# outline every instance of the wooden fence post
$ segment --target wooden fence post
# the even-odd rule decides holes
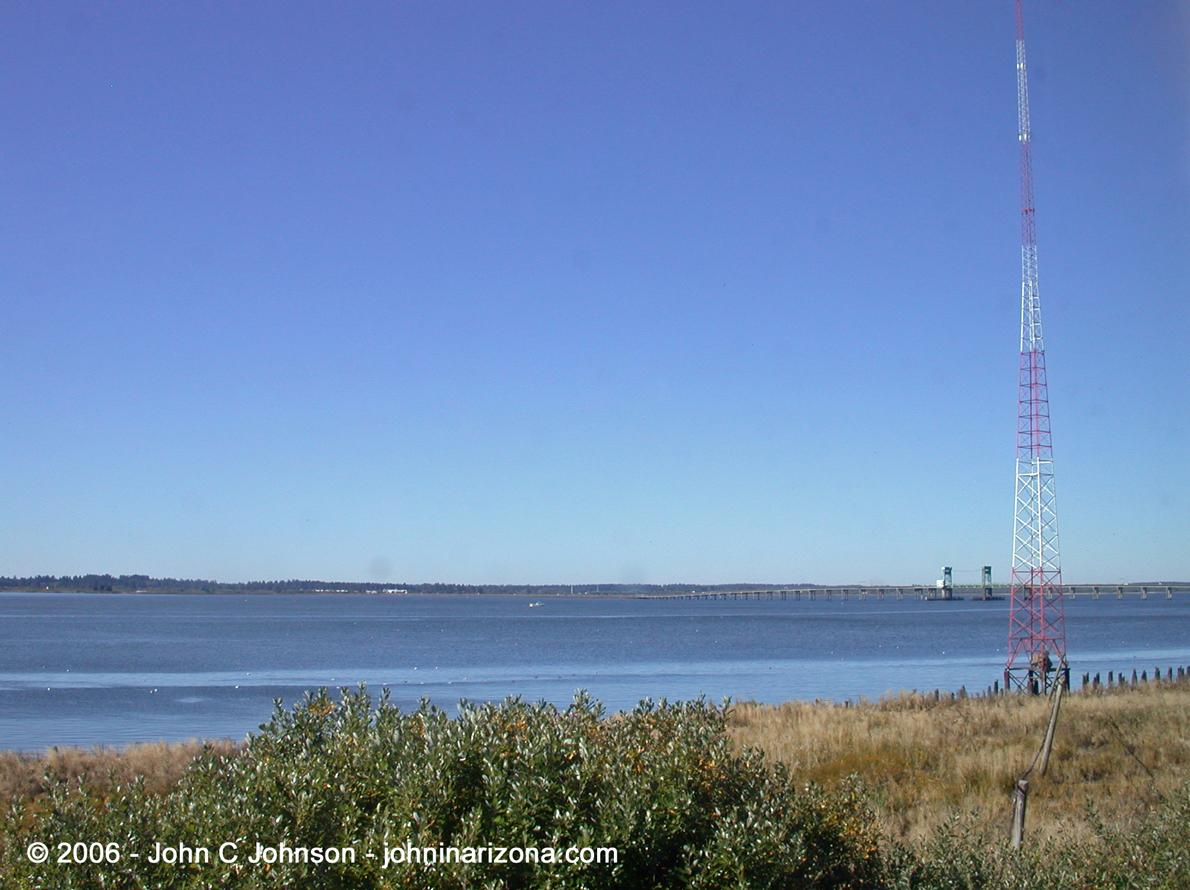
[[[1013,850],[1020,850],[1022,845],[1024,830],[1029,782],[1025,779],[1021,779],[1017,782],[1013,800],[1013,818],[1011,840],[1011,846]]]

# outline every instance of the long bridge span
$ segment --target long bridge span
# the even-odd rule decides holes
[[[693,600],[818,600],[915,599],[932,601],[997,600],[1006,598],[1010,588],[1004,585],[955,585],[944,587],[925,585],[840,585],[770,588],[744,588],[733,590],[691,591],[687,593],[639,594],[638,599]],[[1122,599],[1126,596],[1173,598],[1175,594],[1190,593],[1190,585],[1178,584],[1069,584],[1058,588],[1067,600],[1086,595],[1092,599],[1109,598]]]

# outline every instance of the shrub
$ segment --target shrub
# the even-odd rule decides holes
[[[322,690],[288,711],[280,707],[241,752],[208,751],[170,793],[152,795],[141,782],[105,787],[53,787],[43,800],[15,805],[5,820],[0,877],[5,887],[18,888],[177,887],[408,888],[874,888],[883,885],[883,868],[873,821],[854,788],[826,795],[813,787],[794,788],[783,766],[769,766],[757,752],[735,754],[725,733],[725,711],[703,702],[642,704],[631,712],[605,717],[600,706],[580,694],[567,710],[510,699],[498,705],[463,705],[457,719],[426,703],[404,714],[382,696],[376,708],[362,688],[335,701]],[[385,864],[384,850],[415,848],[615,848],[615,863],[454,862],[447,864]],[[259,844],[266,848],[352,848],[354,863],[246,862]],[[119,863],[57,865],[58,841],[119,841],[124,854]],[[209,849],[210,863],[172,865],[147,861],[155,845]],[[49,844],[54,855],[46,865],[30,864],[23,851],[35,839]],[[236,863],[219,863],[217,849],[224,842],[236,843]]]

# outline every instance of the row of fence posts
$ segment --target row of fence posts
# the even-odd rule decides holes
[[[1133,687],[1150,682],[1149,672],[1145,669],[1138,673],[1136,669],[1132,669],[1130,683],[1124,671],[1108,671],[1106,683],[1102,680],[1102,672],[1098,672],[1093,675],[1089,673],[1082,673],[1081,691],[1096,691],[1102,689]],[[1161,668],[1155,668],[1152,677],[1152,682],[1163,683],[1181,683],[1190,680],[1190,666],[1164,669],[1164,676]],[[989,698],[1000,695],[1002,691],[999,681],[996,681],[985,689],[984,695]]]
[[[1129,685],[1134,687],[1141,683],[1146,683],[1150,682],[1147,669],[1141,671],[1139,678],[1136,669],[1132,669],[1130,684],[1127,679],[1124,671],[1108,671],[1106,688],[1124,687]],[[1184,682],[1190,675],[1190,668],[1180,667],[1176,668],[1176,676],[1174,668],[1167,668],[1164,681],[1160,667],[1154,669],[1153,682]],[[1082,676],[1083,689],[1089,688],[1094,689],[1104,687],[1101,678],[1101,673],[1095,673],[1093,677],[1085,672]]]

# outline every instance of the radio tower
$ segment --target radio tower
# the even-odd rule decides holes
[[[1022,301],[1014,543],[1005,685],[1006,691],[1014,687],[1036,694],[1049,691],[1056,682],[1065,682],[1068,677],[1058,540],[1051,432],[1038,280],[1033,184],[1022,0],[1016,0],[1016,42],[1021,189],[1022,249]]]

